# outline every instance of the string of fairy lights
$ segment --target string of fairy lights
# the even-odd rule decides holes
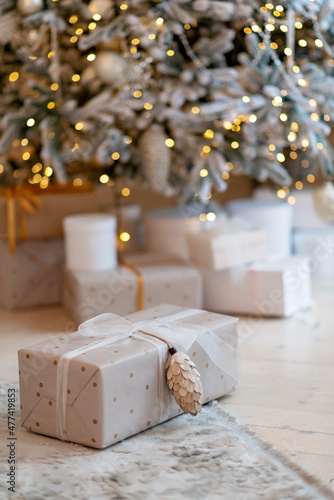
[[[316,37],[311,41],[300,37],[296,43],[301,48],[308,47],[312,42],[314,47],[325,50],[328,55],[332,53],[319,28],[317,15],[311,10],[314,0],[310,0],[309,17],[303,18],[296,17],[292,9],[279,4],[267,3],[260,8],[261,22],[254,20],[243,29],[245,36],[256,33],[259,38],[258,46],[260,50],[258,58],[263,50],[269,50],[272,59],[284,76],[286,87],[281,89],[280,94],[273,97],[271,103],[274,108],[283,108],[279,116],[280,121],[289,125],[287,136],[290,146],[289,159],[294,160],[299,159],[299,151],[305,152],[310,145],[307,137],[300,137],[300,126],[296,120],[290,120],[289,113],[285,106],[286,100],[289,96],[290,88],[302,90],[308,86],[308,79],[302,74],[302,69],[295,61],[295,37],[291,34],[302,29],[305,21],[312,20]],[[237,134],[242,132],[243,123],[254,124],[258,119],[257,113],[245,114],[240,114],[232,120],[214,120],[214,128],[208,128],[202,133],[205,142],[200,153],[202,159],[207,158],[213,149],[220,145],[215,135],[221,128],[237,135],[230,143],[230,147],[236,151],[241,145]],[[68,34],[70,44],[79,44],[81,36],[94,31],[99,25],[102,15],[94,4],[91,10],[91,19],[83,27],[78,15],[72,14],[68,20],[70,28]],[[31,184],[36,184],[42,189],[46,189],[55,170],[49,165],[43,166],[39,160],[31,168],[32,176],[27,180]],[[183,24],[184,32],[179,34],[179,38],[187,54],[197,67],[206,72],[205,67],[189,45],[185,32],[195,25]],[[139,35],[133,37],[125,47],[123,58],[138,58],[141,39]],[[56,97],[46,103],[47,110],[56,109],[62,86],[59,75],[50,82],[50,88]],[[272,141],[268,146],[268,160],[275,159],[282,164],[286,161],[286,151]],[[34,151],[27,137],[13,141],[13,147],[23,147],[22,162],[30,161]],[[328,113],[320,117],[317,100],[310,98],[309,103],[314,110],[310,113],[310,119],[316,122],[322,119],[326,122],[331,121]],[[155,40],[159,30],[164,29],[165,17],[157,17],[147,35],[150,40]],[[284,186],[277,190],[277,196],[291,204],[295,204],[295,199],[291,193],[291,187]],[[54,40],[52,48],[47,55],[51,63],[61,56]],[[114,186],[115,182],[106,172],[99,176],[99,183]],[[142,85],[134,88],[132,94],[135,99],[143,99],[145,88]],[[234,166],[229,160],[225,165],[226,169],[221,175],[226,182],[229,178]],[[74,130],[79,133],[85,130],[85,121],[79,121],[74,124]],[[200,214],[200,220],[214,220],[217,216],[212,212]],[[89,63],[94,62],[99,54],[92,50],[85,55]],[[197,104],[189,108],[192,114],[201,116],[201,105]],[[14,71],[9,74],[9,81],[15,83],[20,77],[19,71]],[[165,139],[165,147],[172,148],[176,145],[173,136]],[[145,101],[142,108],[149,114],[154,106],[151,102]],[[27,129],[34,127],[36,123],[35,117],[29,117],[26,122]],[[126,14],[129,7],[128,3],[122,2],[118,7],[120,12]],[[71,77],[73,84],[78,84],[83,76],[76,72]],[[117,162],[122,154],[118,151],[112,151],[111,162]],[[80,148],[80,135],[75,138],[72,153]],[[206,178],[210,174],[206,167],[199,170],[200,178]],[[126,197],[130,196],[130,188],[126,186],[121,189],[121,196]],[[242,103],[249,104],[252,99],[252,95],[244,95],[241,99]],[[81,186],[84,182],[79,176],[72,180],[74,186]],[[304,182],[296,181],[293,188],[301,191],[304,187]],[[165,54],[172,58],[175,54],[174,47],[168,47]],[[299,163],[303,169],[309,168],[309,161],[303,158]],[[315,181],[315,176],[310,172],[306,177],[306,181],[311,184]],[[283,48],[285,58],[281,59],[277,51]],[[283,35],[285,40],[277,36],[275,40],[271,39],[274,33]],[[55,131],[49,131],[49,139],[55,137]],[[319,141],[317,146],[320,151],[325,146]],[[37,60],[37,55],[30,55],[30,60]],[[130,236],[125,234],[121,240],[126,241]],[[130,144],[133,140],[130,136],[125,143]],[[0,174],[5,170],[0,164]],[[334,67],[334,60],[330,59],[330,64]],[[207,200],[211,198],[212,194],[208,194]],[[52,74],[57,75],[55,70]]]

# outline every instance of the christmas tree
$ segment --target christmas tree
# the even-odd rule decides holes
[[[0,0],[1,94],[0,183],[4,185],[34,184],[46,189],[51,182],[79,185],[88,180],[111,183],[119,177],[132,178],[136,176],[157,191],[166,195],[180,193],[186,200],[194,196],[203,201],[209,199],[212,188],[225,191],[230,174],[246,174],[261,182],[270,179],[278,186],[287,186],[292,182],[313,182],[320,171],[329,178],[333,170],[333,151],[327,139],[331,131],[330,123],[334,116],[333,46],[334,42],[334,2],[330,0],[298,0],[270,3],[252,0],[93,0],[89,3],[82,0]]]

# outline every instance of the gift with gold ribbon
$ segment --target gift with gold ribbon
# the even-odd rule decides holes
[[[197,308],[202,307],[202,279],[200,273],[193,267],[172,256],[144,252],[120,257],[120,265],[111,271],[95,272],[87,272],[76,270],[66,270],[65,296],[64,300],[67,311],[74,321],[79,324],[99,314],[106,313],[116,313],[122,315],[126,315],[160,303],[168,303]]]
[[[7,210],[7,218],[8,238],[9,248],[11,253],[15,253],[16,245],[16,236],[17,232],[16,223],[16,202],[18,203],[20,211],[19,221],[20,219],[20,231],[21,239],[24,240],[27,238],[26,215],[27,213],[31,214],[35,214],[38,208],[42,208],[43,204],[39,197],[32,193],[28,188],[20,187],[8,187],[5,191]]]
[[[64,185],[50,186],[45,190],[32,186],[24,186],[8,187],[0,190],[0,237],[8,240],[9,249],[11,253],[15,253],[16,245],[17,241],[28,239],[51,238],[62,237],[62,219],[67,215],[84,212],[92,212],[96,211],[96,197],[91,183],[86,185],[75,187],[71,185]]]
[[[178,365],[169,370],[168,358],[174,355],[169,346],[184,353],[191,366],[195,364],[202,383],[203,404],[226,394],[237,387],[237,319],[200,310],[168,305],[161,305],[129,315],[126,319],[114,314],[103,314],[80,325],[78,332],[62,336],[19,351],[20,389],[21,414],[22,426],[34,432],[98,448],[103,448],[169,419],[181,413],[182,409],[169,391],[171,372],[179,370]],[[194,384],[190,378],[181,394]]]

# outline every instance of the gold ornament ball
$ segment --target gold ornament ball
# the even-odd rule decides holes
[[[17,5],[18,10],[23,14],[27,16],[39,12],[43,7],[43,0],[18,0]]]
[[[109,84],[114,84],[120,82],[124,76],[127,68],[127,64],[123,57],[115,52],[107,51],[103,51],[98,54],[94,62],[94,67],[96,72],[98,76],[104,83]]]

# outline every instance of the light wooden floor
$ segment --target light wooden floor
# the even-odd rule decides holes
[[[334,489],[334,279],[332,283],[316,282],[314,295],[316,303],[314,308],[293,318],[284,320],[244,318],[240,320],[240,352],[239,387],[236,391],[220,400],[220,404],[240,421],[249,427],[262,437],[289,455],[291,459],[324,481]],[[18,349],[56,336],[61,332],[70,331],[74,326],[59,306],[11,312],[0,310],[0,382],[9,382],[18,380],[16,354]]]

